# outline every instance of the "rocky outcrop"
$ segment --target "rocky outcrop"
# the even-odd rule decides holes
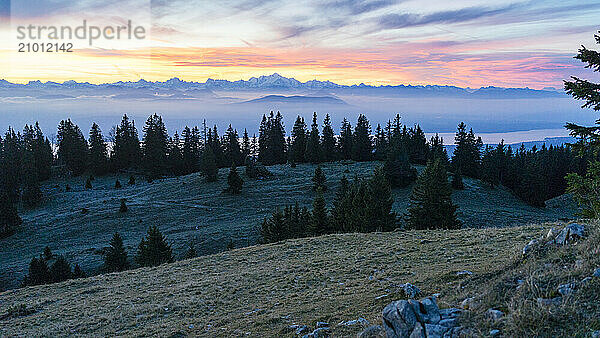
[[[440,310],[434,297],[428,297],[418,301],[413,299],[396,301],[391,303],[384,308],[383,313],[382,328],[388,338],[400,338],[407,337],[414,338],[437,337],[458,337],[460,332],[458,317],[463,310],[457,309],[444,309]]]

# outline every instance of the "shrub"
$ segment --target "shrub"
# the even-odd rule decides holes
[[[324,174],[320,165],[319,164],[315,170],[314,175],[312,179],[313,185],[313,190],[317,192],[320,188],[323,192],[327,190],[326,182],[326,178]]]
[[[120,204],[119,212],[122,213],[124,213],[128,211],[128,208],[126,204],[126,200],[125,199],[121,199]]]
[[[73,278],[73,276],[69,262],[62,256],[58,256],[50,268],[50,280],[53,282],[59,282],[67,280]]]
[[[122,186],[119,180],[117,179],[115,182],[115,186],[114,184],[115,189],[120,189]]]

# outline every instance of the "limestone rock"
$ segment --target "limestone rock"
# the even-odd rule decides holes
[[[541,298],[537,298],[537,301],[538,305],[543,306],[549,306],[556,305],[560,305],[562,298],[560,297],[554,297],[556,298],[549,299]]]
[[[495,321],[498,320],[503,317],[504,313],[502,311],[495,309],[490,308],[489,310],[488,308],[487,314],[491,319]]]
[[[569,283],[560,285],[559,286],[557,290],[562,296],[566,296],[572,293],[574,290],[576,286],[576,284],[574,283]]]
[[[565,245],[571,242],[584,237],[585,228],[582,224],[572,223],[563,228],[554,240],[554,243],[560,245]]]
[[[597,268],[593,274],[594,277],[600,278],[600,268]]]
[[[388,338],[401,337],[406,337],[410,335],[414,329],[417,319],[412,306],[407,300],[398,300],[386,306],[383,311],[383,327]]]
[[[410,338],[426,338],[425,330],[421,324],[422,323],[417,323],[414,328],[412,332],[409,337]]]
[[[537,239],[532,239],[522,250],[522,255],[525,256],[530,253],[539,242],[539,240]]]

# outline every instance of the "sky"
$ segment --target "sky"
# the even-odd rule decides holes
[[[178,0],[13,0],[0,0],[0,77],[13,82],[25,83],[34,80],[63,82],[69,80],[94,83],[145,80],[165,80],[174,77],[190,81],[204,81],[209,78],[235,80],[276,73],[303,81],[318,79],[349,85],[363,83],[375,85],[420,84],[454,85],[462,87],[500,86],[505,87],[562,88],[562,81],[573,75],[589,78],[591,72],[573,57],[582,44],[595,49],[594,36],[600,28],[600,1],[570,0],[489,0],[485,1],[463,0],[378,0],[362,1],[340,0],[329,1],[263,0],[184,1]],[[131,24],[145,28],[144,39],[97,39],[90,44],[88,40],[48,39],[18,38],[18,26],[81,26],[83,21],[102,28]],[[17,52],[19,43],[73,43],[72,52]]]

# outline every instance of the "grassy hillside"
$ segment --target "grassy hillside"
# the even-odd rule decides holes
[[[489,285],[486,276],[497,274],[514,261],[514,257],[529,240],[547,232],[550,224],[501,228],[467,229],[452,231],[402,231],[387,233],[330,235],[322,237],[292,240],[276,244],[253,246],[152,268],[145,268],[49,285],[23,288],[0,293],[0,336],[65,335],[156,335],[165,336],[187,334],[206,336],[293,336],[285,330],[292,324],[307,324],[314,327],[316,320],[332,323],[334,336],[356,335],[361,327],[337,327],[337,323],[362,317],[373,323],[380,322],[382,308],[391,301],[402,297],[399,285],[408,282],[415,284],[427,294],[440,293],[439,303],[443,307],[459,304],[465,295],[461,287],[466,281],[475,280],[481,291]],[[473,275],[456,275],[461,270],[473,271]],[[11,310],[20,307],[21,313]],[[468,284],[472,293],[474,284]]]
[[[108,244],[113,233],[119,231],[123,237],[126,248],[132,255],[149,225],[157,225],[173,245],[176,256],[181,256],[190,241],[194,241],[199,255],[224,251],[230,237],[238,248],[257,243],[258,236],[257,227],[265,216],[277,207],[296,202],[310,206],[314,197],[310,180],[316,166],[305,164],[292,168],[283,165],[268,167],[275,175],[267,180],[250,180],[243,174],[244,168],[239,168],[245,181],[242,194],[238,196],[222,194],[228,169],[220,170],[220,182],[208,183],[198,174],[160,180],[148,183],[139,177],[136,185],[129,187],[127,175],[99,177],[94,180],[92,190],[84,190],[86,176],[64,179],[53,179],[42,186],[46,200],[37,209],[20,211],[25,223],[16,234],[0,241],[0,289],[15,287],[23,277],[31,258],[40,254],[47,244],[56,253],[65,255],[71,262],[80,264],[85,271],[93,271],[100,266],[102,258],[100,250]],[[570,216],[570,210],[564,208],[564,203],[557,203],[557,207],[540,209],[528,206],[503,189],[489,189],[476,180],[465,179],[466,190],[454,192],[453,200],[459,205],[459,217],[468,228],[495,227],[553,221]],[[339,180],[344,173],[351,179],[355,176],[364,177],[370,175],[377,162],[361,163],[331,163],[322,165],[330,187],[325,196],[330,206]],[[400,215],[406,211],[411,188],[394,190],[394,208]],[[122,214],[118,212],[121,197],[126,198],[129,212]],[[123,186],[115,190],[114,184],[117,177]],[[65,192],[66,183],[72,187],[71,191]]]

